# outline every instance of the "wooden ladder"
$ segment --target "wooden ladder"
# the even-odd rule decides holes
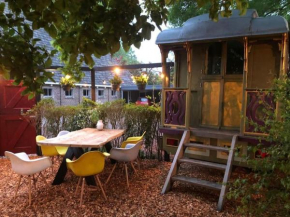
[[[223,207],[225,196],[227,189],[227,183],[229,179],[231,173],[235,147],[239,135],[233,135],[230,149],[222,147],[192,143],[189,143],[190,135],[190,130],[183,131],[184,132],[176,153],[172,164],[161,193],[164,194],[169,191],[172,187],[174,181],[180,181],[207,188],[220,191],[220,194],[217,209],[219,211],[221,211]],[[178,175],[178,169],[181,163],[189,163],[200,166],[205,167],[212,168],[225,171],[223,180],[222,184],[194,178]],[[216,151],[229,152],[227,163],[226,165],[199,160],[184,158],[184,153],[186,147],[191,147],[204,149]]]

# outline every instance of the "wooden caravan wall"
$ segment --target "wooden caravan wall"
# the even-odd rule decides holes
[[[259,40],[249,41],[248,46],[248,66],[247,81],[245,87],[245,109],[244,114],[245,118],[243,127],[245,131],[241,133],[258,135],[259,134],[265,134],[266,132],[255,132],[255,126],[250,124],[250,120],[260,125],[264,125],[264,121],[265,112],[264,114],[265,103],[267,108],[272,110],[273,112],[276,108],[276,104],[273,99],[274,99],[273,95],[268,95],[265,91],[272,87],[274,79],[278,78],[280,70],[283,64],[281,60],[281,51],[285,45],[282,42],[282,40],[276,40],[270,39],[268,40],[262,39]],[[262,99],[263,103],[260,103]]]
[[[273,80],[278,77],[280,66],[280,58],[281,54],[279,50],[278,41],[263,41],[258,43],[258,42],[249,43],[248,56],[248,69],[247,88],[262,89],[266,89],[270,88],[273,84]]]
[[[178,68],[176,72],[177,81],[176,83],[176,87],[186,88],[187,86],[187,72],[188,74],[187,65],[187,56],[185,48],[184,50],[179,50],[177,54],[179,55],[179,61],[177,65],[178,65]]]
[[[197,127],[201,126],[206,127],[221,129],[221,128],[238,130],[240,126],[241,122],[242,98],[243,57],[243,43],[240,41],[231,41],[227,42],[218,42],[214,43],[192,44],[192,56],[191,95],[191,104],[190,127]],[[229,61],[231,63],[236,60],[232,58],[237,54],[232,52],[233,49],[238,49],[242,51],[240,54],[241,58],[238,69],[234,73],[230,70],[234,70],[231,64],[228,64]],[[219,57],[215,59],[210,57],[211,53],[209,50],[212,45],[218,47]],[[218,69],[210,69],[210,62],[218,60],[220,63]]]
[[[192,47],[192,58],[191,67],[192,71],[191,80],[191,85],[190,89],[191,91],[190,120],[190,127],[197,127],[199,126],[201,117],[200,116],[201,95],[201,80],[200,80],[205,68],[205,63],[206,45],[204,44],[193,44]]]

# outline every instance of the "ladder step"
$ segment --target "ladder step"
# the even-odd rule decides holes
[[[226,169],[226,165],[222,164],[215,163],[204,161],[193,159],[186,158],[182,158],[178,160],[178,163],[190,163],[196,165],[202,166],[205,167],[212,168],[220,170],[224,170]]]
[[[204,149],[211,150],[226,152],[229,152],[230,150],[230,149],[226,147],[214,146],[201,144],[193,143],[187,143],[183,145],[186,147],[191,147]]]
[[[221,190],[222,186],[222,185],[217,183],[208,181],[195,178],[182,176],[173,176],[172,179],[174,181],[179,181],[189,183],[194,185],[203,187],[216,190]]]

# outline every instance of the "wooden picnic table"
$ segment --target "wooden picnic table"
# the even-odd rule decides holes
[[[66,163],[66,158],[73,159],[74,157],[79,158],[84,152],[83,148],[90,148],[95,149],[100,147],[105,146],[107,152],[109,153],[111,148],[111,141],[123,135],[125,130],[111,129],[104,129],[100,131],[95,128],[85,128],[85,129],[74,131],[62,136],[43,140],[36,143],[40,146],[44,145],[53,146],[62,146],[69,147],[65,155],[57,173],[52,185],[57,185],[62,183],[66,174],[67,170]],[[95,181],[93,177],[86,177],[87,184],[91,185],[95,185]]]

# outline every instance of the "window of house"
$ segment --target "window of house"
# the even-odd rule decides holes
[[[44,91],[43,96],[46,97],[52,97],[52,88],[43,88],[43,93]]]
[[[111,92],[111,96],[117,96],[117,94],[115,90],[112,90]]]
[[[90,90],[88,89],[83,89],[83,96],[89,98],[90,96]]]
[[[221,73],[222,52],[222,43],[217,42],[210,45],[207,51],[208,52],[207,59],[207,74],[210,75],[220,75]]]
[[[65,97],[69,98],[73,97],[73,89],[68,90],[70,91],[65,91]]]
[[[98,96],[100,97],[104,97],[104,90],[100,89],[98,91]]]

